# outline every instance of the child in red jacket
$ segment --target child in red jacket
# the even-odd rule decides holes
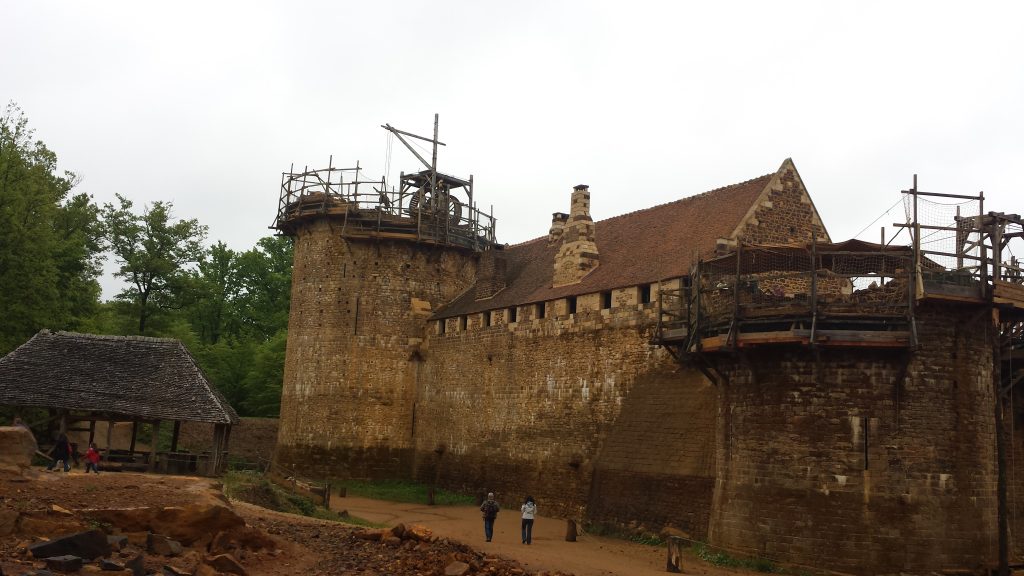
[[[98,464],[101,458],[101,456],[96,447],[95,443],[90,443],[89,448],[85,456],[87,461],[86,466],[85,473],[88,473],[91,469],[97,474],[99,474]]]

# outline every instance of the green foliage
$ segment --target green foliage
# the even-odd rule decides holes
[[[294,493],[271,482],[258,473],[250,471],[231,471],[223,477],[225,495],[231,498],[251,503],[273,510],[313,517],[320,519],[369,527],[380,527],[383,526],[364,519],[336,513],[316,504],[308,498]]]
[[[417,503],[426,503],[428,499],[429,486],[403,480],[384,480],[376,481],[354,480],[337,480],[332,482],[333,486],[345,488],[348,494],[355,496],[396,502]],[[455,493],[436,488],[434,500],[437,505],[465,505],[474,503],[474,497]]]
[[[240,286],[235,301],[236,313],[241,325],[239,329],[242,333],[257,337],[270,338],[287,328],[291,289],[293,248],[291,239],[282,236],[260,238],[255,248],[239,254],[236,260],[235,273]]]
[[[258,241],[257,246],[244,252],[233,252],[219,242],[201,259],[197,272],[192,278],[192,285],[197,288],[192,301],[186,308],[192,331],[200,339],[189,347],[211,379],[240,415],[276,417],[279,412],[287,334],[287,326],[291,284],[292,250],[291,240],[284,237],[267,237]]]
[[[33,140],[34,134],[20,108],[10,102],[0,118],[0,295],[0,355],[5,354],[22,343],[42,328],[78,330],[95,311],[99,293],[98,275],[101,258],[101,243],[97,208],[87,194],[69,195],[79,180],[72,172],[57,173],[57,156],[40,141]]]
[[[291,286],[292,244],[288,237],[265,237],[249,250],[233,251],[221,242],[204,249],[207,228],[194,219],[175,220],[170,202],[152,202],[137,213],[131,200],[122,196],[100,208],[86,194],[71,194],[78,180],[72,172],[56,173],[57,156],[35,138],[22,111],[12,102],[0,118],[0,357],[22,344],[42,328],[117,335],[138,334],[181,339],[213,382],[241,416],[277,416],[279,411]],[[99,275],[105,251],[112,253],[119,267],[115,275],[125,281],[125,287],[112,301],[100,303]]]
[[[697,543],[694,547],[694,552],[697,557],[714,565],[739,568],[767,573],[779,572],[778,568],[772,561],[762,558],[754,558],[750,559],[733,557],[723,551],[713,549],[705,543]]]
[[[119,205],[105,203],[102,212],[105,237],[120,269],[114,275],[125,279],[129,286],[116,296],[121,301],[131,303],[138,318],[138,333],[145,336],[147,320],[160,310],[180,308],[190,286],[187,266],[199,262],[203,253],[202,243],[206,236],[207,228],[194,219],[173,221],[172,203],[159,201],[145,207],[141,214],[134,214],[132,201],[117,194]]]

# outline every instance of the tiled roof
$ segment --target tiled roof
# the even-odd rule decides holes
[[[42,330],[30,340],[0,360],[0,405],[43,407],[105,412],[142,418],[217,423],[235,423],[239,418],[230,405],[210,384],[190,353],[178,340],[127,336],[106,336]]]
[[[654,282],[688,275],[696,254],[706,255],[714,250],[717,239],[730,236],[772,179],[774,173],[665,204],[596,222],[596,236],[600,265],[579,283],[552,288],[553,266],[559,243],[548,246],[547,236],[505,248],[508,286],[489,299],[477,300],[472,288],[435,314],[434,318],[443,318],[530,303]]]

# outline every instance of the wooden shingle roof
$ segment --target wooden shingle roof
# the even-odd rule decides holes
[[[472,288],[435,314],[433,318],[443,318],[530,303],[660,281],[689,275],[696,254],[705,255],[714,251],[717,238],[729,238],[774,177],[774,173],[668,203],[595,222],[600,265],[578,283],[559,287],[552,287],[553,264],[560,243],[549,244],[546,236],[505,248],[507,286],[491,298],[477,301]]]
[[[230,424],[237,422],[238,416],[222,395],[215,390],[184,345],[179,340],[131,336],[107,336],[42,330],[27,342],[0,360],[0,405],[40,407],[103,412],[140,418]]]

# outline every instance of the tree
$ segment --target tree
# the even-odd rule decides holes
[[[28,120],[17,105],[9,103],[0,119],[0,355],[12,349],[42,328],[78,329],[98,306],[99,286],[97,280],[101,258],[97,207],[85,193],[67,197],[79,180],[72,172],[56,173],[57,156],[40,141],[33,141],[34,133],[28,126]]]
[[[237,265],[237,276],[240,288],[237,298],[237,313],[246,332],[262,340],[270,338],[287,327],[290,302],[292,271],[292,242],[290,238],[281,236],[260,238],[256,247],[239,255]]]
[[[207,227],[199,224],[197,219],[172,221],[172,203],[159,201],[145,207],[141,215],[132,212],[132,202],[123,196],[117,195],[119,206],[108,203],[104,205],[102,212],[107,241],[120,268],[114,275],[126,279],[128,287],[116,296],[120,300],[131,303],[138,318],[138,334],[145,335],[147,321],[160,309],[180,308],[189,283],[187,266],[198,262],[203,252],[202,243],[206,237]]]
[[[237,272],[237,255],[222,242],[218,241],[199,260],[197,273],[194,277],[190,313],[194,329],[203,343],[216,344],[224,333],[237,334],[239,322],[237,317],[235,300],[240,290]]]

